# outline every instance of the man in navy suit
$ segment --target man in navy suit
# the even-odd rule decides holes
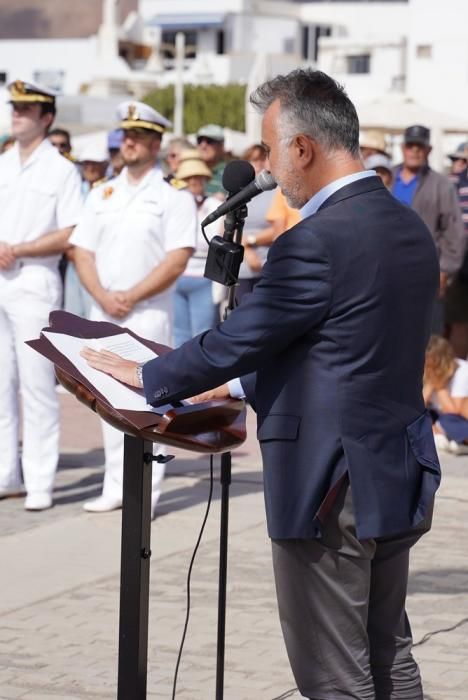
[[[419,669],[411,654],[412,638],[405,607],[410,546],[430,527],[434,495],[441,476],[432,436],[432,427],[422,399],[422,372],[439,272],[435,247],[428,229],[414,212],[396,201],[372,171],[364,171],[359,156],[359,128],[356,110],[340,86],[322,72],[298,70],[261,85],[250,99],[263,114],[263,140],[268,150],[270,168],[291,205],[301,209],[302,221],[273,242],[259,283],[226,321],[163,357],[139,366],[109,354],[84,351],[89,363],[130,384],[144,386],[148,402],[157,406],[208,391],[202,398],[230,395],[241,389],[256,410],[264,467],[266,511],[270,533],[281,623],[292,668],[301,694],[314,700],[423,700]]]

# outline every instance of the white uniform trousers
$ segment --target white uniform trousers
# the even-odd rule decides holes
[[[28,493],[51,492],[59,456],[59,404],[56,392],[53,364],[26,345],[25,341],[39,337],[42,327],[47,326],[50,312],[59,307],[61,298],[61,284],[58,272],[40,265],[25,265],[12,271],[1,271],[0,276],[0,441],[1,448],[0,465],[0,490],[14,488],[21,484],[19,457],[19,405],[18,388],[22,399],[23,434],[22,464],[24,483]]]
[[[128,316],[121,320],[110,317],[99,308],[93,304],[90,314],[90,321],[107,321],[128,328],[140,336],[168,345],[172,345],[172,310],[170,306],[160,309],[144,305],[140,308],[134,309]],[[124,434],[114,428],[104,421],[101,421],[103,434],[105,457],[105,471],[102,496],[111,499],[121,499],[123,495],[123,468]],[[165,465],[153,461],[152,478],[152,495],[153,501],[157,500],[160,494],[161,486],[165,471]],[[165,446],[153,444],[153,454],[166,454]]]

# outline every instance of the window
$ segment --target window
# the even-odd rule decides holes
[[[225,52],[225,35],[223,30],[219,30],[217,33],[216,41],[217,47],[217,54],[222,56]]]
[[[161,48],[163,57],[167,59],[173,59],[175,55],[175,41],[177,31],[163,31],[161,35]],[[186,58],[196,58],[197,33],[194,31],[184,31],[182,32],[185,36],[185,45],[186,49],[185,54]]]
[[[370,73],[370,54],[363,54],[359,55],[346,56],[347,74],[366,74]]]
[[[320,37],[324,37],[331,36],[332,30],[330,26],[320,25],[302,25],[301,43],[302,57],[307,60],[317,61],[319,49],[319,41]]]
[[[432,46],[430,45],[418,45],[416,48],[416,56],[419,58],[429,59],[432,58]]]
[[[296,43],[294,38],[290,37],[289,38],[285,38],[283,42],[283,50],[285,54],[294,54],[295,52],[295,45]]]
[[[7,76],[8,76],[7,72],[1,71],[0,72],[0,85],[5,85],[7,82]]]

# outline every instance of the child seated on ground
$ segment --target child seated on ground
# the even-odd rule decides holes
[[[431,411],[434,421],[433,428],[436,447],[457,454],[468,454],[468,361],[456,358],[448,341],[440,336],[431,336],[426,352],[425,362],[423,392],[425,404]]]

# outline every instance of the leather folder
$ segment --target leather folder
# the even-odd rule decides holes
[[[26,342],[28,345],[54,363],[56,376],[59,382],[80,401],[93,410],[104,420],[120,431],[154,442],[165,444],[201,453],[217,453],[229,451],[243,443],[246,437],[245,420],[246,416],[245,405],[243,401],[233,399],[210,401],[204,403],[174,407],[162,415],[147,411],[134,411],[114,408],[109,402],[49,340],[41,333],[40,338]],[[171,351],[169,347],[157,343],[137,335],[127,328],[111,323],[89,321],[68,312],[57,310],[50,314],[48,327],[42,330],[57,333],[62,333],[85,339],[89,339],[115,335],[125,332],[132,336],[159,355],[163,355]]]

